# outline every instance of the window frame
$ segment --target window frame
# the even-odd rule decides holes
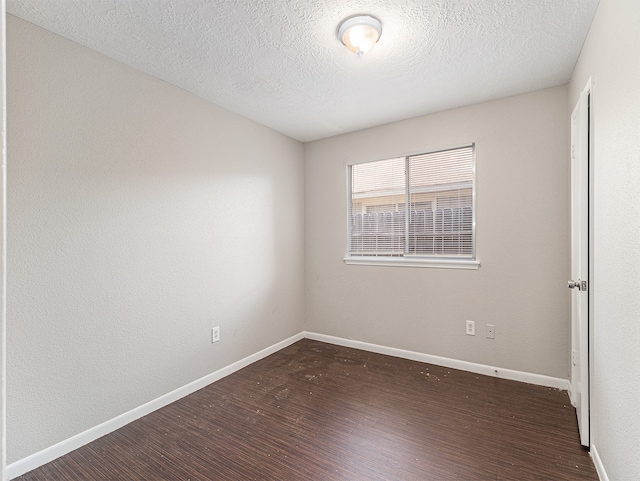
[[[477,167],[476,160],[476,143],[472,143],[441,149],[389,157],[383,159],[359,161],[348,163],[346,167],[347,173],[347,217],[346,221],[347,229],[347,245],[346,254],[343,260],[347,265],[387,266],[400,267],[421,267],[477,270],[481,264],[477,256],[476,219],[477,214],[476,197],[476,171]],[[472,180],[471,184],[472,208],[472,256],[468,257],[441,256],[403,253],[403,256],[352,256],[350,252],[352,239],[351,240],[352,190],[352,166],[404,157],[406,164],[410,164],[407,160],[411,157],[460,149],[472,147]],[[408,199],[410,190],[409,173],[405,171],[405,191]]]

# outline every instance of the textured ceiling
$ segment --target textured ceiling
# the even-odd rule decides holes
[[[598,0],[196,0],[6,0],[8,12],[150,74],[301,141],[308,141],[452,108],[567,83],[596,10]],[[361,12],[379,17],[384,29],[379,43],[361,59],[349,51],[336,39],[336,28],[342,19]]]

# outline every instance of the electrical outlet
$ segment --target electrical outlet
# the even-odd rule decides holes
[[[490,339],[494,339],[495,337],[495,325],[491,324],[487,324],[486,327],[486,337]]]
[[[219,326],[211,329],[211,342],[214,343],[219,341],[220,339],[220,328]]]
[[[475,336],[475,321],[467,320],[466,321],[466,334],[468,335]]]

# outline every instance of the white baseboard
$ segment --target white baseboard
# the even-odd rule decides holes
[[[131,410],[103,423],[11,464],[6,467],[6,473],[7,479],[13,479],[47,463],[124,426],[127,424],[190,394],[243,368],[304,338],[304,331],[234,363]]]
[[[600,480],[601,481],[609,481],[609,478],[603,466],[602,461],[594,444],[591,445],[590,453],[595,467]]]
[[[573,385],[571,382],[571,380],[569,380],[568,383],[568,393],[570,400],[572,406],[575,407],[576,405],[575,394],[576,394],[574,390]]]
[[[569,381],[565,379],[495,367],[487,365],[437,356],[411,351],[331,336],[310,332],[305,332],[305,337],[311,339],[332,344],[393,356],[465,371],[512,380],[549,387],[565,390],[569,389]]]

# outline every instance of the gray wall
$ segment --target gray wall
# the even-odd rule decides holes
[[[8,414],[9,464],[50,446],[304,330],[303,252],[303,145],[284,136],[10,15],[8,30],[9,157],[8,188]],[[210,344],[210,327],[221,326],[221,342]]]
[[[305,144],[305,178],[306,322],[308,331],[494,366],[567,379],[570,366],[570,298],[565,286],[569,269],[569,185],[567,95],[565,86],[430,115]],[[476,270],[344,265],[347,233],[346,166],[351,163],[459,146],[476,141],[477,175],[477,253],[482,266]],[[476,320],[476,337],[465,335],[465,319]],[[486,323],[496,324],[496,340],[485,338]]]
[[[594,156],[593,160],[594,232],[593,334],[591,403],[592,441],[610,480],[625,480],[640,479],[640,313],[640,149],[640,54],[640,2],[633,0],[601,0],[600,4],[570,84],[569,113],[575,104],[589,77],[593,78],[592,103]]]

